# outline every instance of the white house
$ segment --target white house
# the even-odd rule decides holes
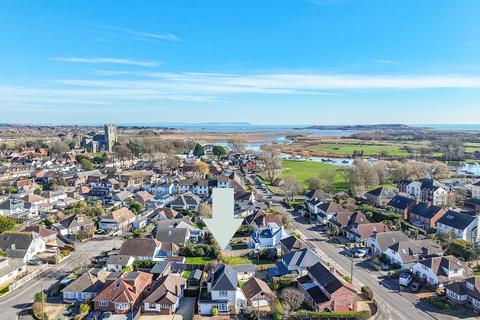
[[[21,275],[26,272],[26,264],[17,259],[11,259],[3,257],[0,257],[0,286],[2,288],[10,283],[17,277]]]
[[[102,217],[98,224],[99,228],[108,231],[125,230],[129,229],[130,225],[136,218],[135,214],[128,209],[123,207],[108,214]]]
[[[478,228],[479,220],[477,216],[471,215],[461,212],[457,212],[452,210],[448,210],[436,223],[437,233],[443,232],[453,236],[457,239],[460,239],[474,243],[477,243],[479,240]]]
[[[39,234],[35,232],[5,232],[0,235],[0,248],[5,252],[7,257],[17,259],[19,259],[25,263],[30,260],[39,253],[46,251],[45,241],[41,238]]]
[[[419,261],[412,266],[412,273],[418,278],[431,286],[442,288],[446,285],[459,280],[462,280],[468,277],[472,276],[472,274],[468,267],[463,264],[460,260],[453,256],[444,256],[440,257],[433,257]]]
[[[114,272],[119,272],[123,270],[128,267],[132,266],[135,259],[133,256],[127,255],[123,255],[117,254],[119,255],[110,255],[107,260],[106,265],[106,270]]]
[[[219,314],[236,314],[238,313],[247,306],[247,301],[242,291],[237,287],[238,283],[236,271],[232,268],[224,264],[220,264],[215,268],[209,274],[202,290],[206,290],[209,295],[200,295],[198,303],[198,312],[202,315],[211,315],[213,307],[217,308]]]
[[[279,226],[277,223],[271,222],[264,228],[259,228],[252,234],[250,242],[250,247],[257,249],[264,249],[280,247],[281,245],[281,240],[289,236],[289,235],[283,226]]]
[[[472,198],[476,199],[480,199],[480,181],[476,182],[476,183],[472,185]]]

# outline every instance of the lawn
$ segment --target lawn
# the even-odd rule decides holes
[[[182,277],[188,279],[190,277],[191,271],[187,270],[182,273]]]
[[[227,264],[231,266],[234,266],[244,264],[251,264],[251,262],[248,258],[237,256],[232,256],[230,257],[223,257],[223,261]]]
[[[307,147],[307,149],[314,152],[321,153],[329,154],[339,156],[348,156],[352,155],[356,151],[363,151],[364,155],[371,156],[377,156],[385,153],[391,156],[405,157],[410,154],[404,149],[402,145],[394,144],[379,144],[357,143],[319,143],[312,146]]]
[[[345,190],[346,186],[345,175],[341,167],[334,165],[326,163],[320,162],[306,161],[294,160],[283,160],[283,168],[282,172],[277,177],[284,178],[290,176],[295,178],[307,189],[306,180],[312,177],[321,177],[322,173],[328,170],[334,169],[338,172],[337,176],[335,180],[335,187],[337,191],[341,191]]]
[[[186,257],[186,264],[205,264],[211,261],[212,261],[212,259],[208,257]]]

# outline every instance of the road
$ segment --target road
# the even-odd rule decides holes
[[[93,239],[87,242],[78,244],[75,251],[61,263],[53,266],[41,275],[31,280],[18,289],[0,299],[1,319],[16,319],[18,312],[29,306],[32,302],[35,294],[52,286],[58,279],[67,274],[79,265],[87,266],[90,259],[104,251],[112,249],[114,246],[119,247],[122,241],[122,238],[110,238],[104,237]]]

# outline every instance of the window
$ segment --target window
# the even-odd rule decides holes
[[[155,309],[156,308],[156,304],[154,303],[149,303],[149,308],[151,309]]]
[[[110,304],[108,303],[110,302],[103,300],[99,302],[99,306],[102,307],[106,307]]]
[[[224,303],[223,304],[219,304],[218,306],[218,310],[221,312],[227,312],[228,310],[228,305]]]
[[[125,310],[129,309],[130,304],[125,302],[120,302],[115,304],[115,309],[120,310]]]
[[[223,297],[228,296],[228,291],[224,290],[220,290],[219,292],[219,296]]]

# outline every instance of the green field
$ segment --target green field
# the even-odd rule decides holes
[[[401,145],[393,144],[384,145],[382,144],[353,143],[320,143],[315,145],[307,147],[308,150],[315,152],[335,155],[340,156],[347,156],[351,155],[356,151],[363,151],[364,155],[371,156],[378,156],[384,153],[388,154],[389,156],[393,156],[404,157],[410,155]]]
[[[277,176],[280,178],[284,178],[288,176],[291,176],[295,178],[307,189],[306,180],[312,177],[321,177],[322,173],[328,170],[334,169],[338,172],[337,176],[335,180],[335,188],[337,191],[341,191],[345,190],[346,186],[345,175],[341,167],[334,165],[326,163],[309,161],[289,160],[283,160],[283,168],[282,172]]]
[[[205,264],[212,261],[212,259],[208,257],[187,257],[185,263],[190,264]]]

